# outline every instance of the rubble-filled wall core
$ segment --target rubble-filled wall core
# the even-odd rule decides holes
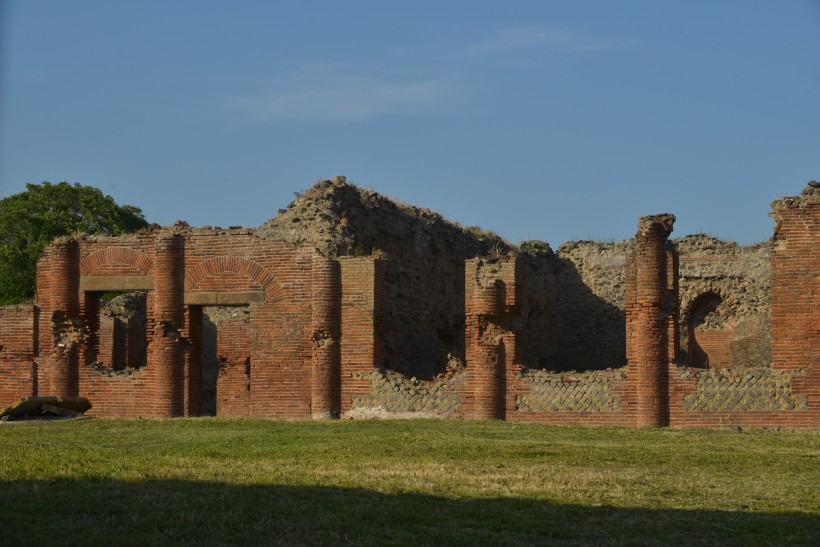
[[[698,368],[752,367],[768,366],[771,362],[771,335],[769,285],[771,273],[770,262],[770,244],[766,243],[745,247],[702,234],[685,237],[674,241],[680,257],[680,311],[681,361]]]
[[[666,214],[641,217],[635,239],[617,243],[569,242],[555,252],[542,241],[511,246],[490,233],[459,227],[428,211],[399,204],[338,179],[317,184],[261,228],[152,227],[127,236],[61,238],[46,249],[38,265],[36,304],[0,308],[0,406],[26,395],[88,396],[95,416],[253,416],[273,418],[324,418],[407,415],[517,420],[543,423],[644,427],[818,427],[818,344],[820,320],[818,238],[819,185],[813,183],[799,196],[772,203],[776,227],[772,240],[746,248],[702,234],[670,240],[674,216]]]

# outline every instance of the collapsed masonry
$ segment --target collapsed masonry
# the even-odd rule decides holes
[[[402,413],[589,425],[707,427],[726,425],[817,428],[818,422],[820,304],[818,298],[820,191],[811,184],[801,196],[774,201],[775,235],[768,243],[746,248],[699,234],[672,241],[673,215],[641,217],[635,239],[617,243],[570,242],[555,251],[540,241],[511,246],[490,232],[460,227],[429,211],[397,203],[338,178],[318,183],[260,228],[154,227],[127,236],[65,238],[48,247],[38,266],[36,305],[0,307],[0,407],[26,395],[85,396],[95,404],[92,414],[100,416],[254,416],[280,418],[328,417]]]

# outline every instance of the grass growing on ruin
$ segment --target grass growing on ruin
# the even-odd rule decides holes
[[[351,544],[466,544],[601,543],[816,544],[820,542],[820,435],[810,432],[630,430],[563,428],[521,424],[454,421],[345,421],[329,423],[207,419],[181,420],[91,420],[0,425],[0,543],[161,544],[198,543]]]

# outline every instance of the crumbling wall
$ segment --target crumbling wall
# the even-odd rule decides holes
[[[413,413],[417,415],[432,416],[454,414],[459,412],[464,380],[463,369],[448,369],[447,373],[440,374],[435,380],[421,380],[414,377],[408,378],[403,375],[387,369],[374,370],[368,373],[362,372],[353,373],[358,377],[369,381],[369,394],[353,396],[351,412],[347,416],[358,416],[383,415],[391,413]]]
[[[556,373],[543,370],[529,370],[522,373],[530,385],[529,393],[518,394],[516,402],[516,410],[524,412],[613,412],[622,410],[621,396],[616,386],[621,387],[626,379],[626,370],[624,368],[580,373]]]
[[[598,370],[621,367],[626,364],[625,315],[625,258],[634,248],[634,239],[618,242],[573,241],[562,244],[556,253],[554,263],[557,304],[558,326],[556,351],[547,368],[557,371],[580,370]]]
[[[770,267],[770,245],[766,243],[744,247],[703,234],[698,234],[674,240],[680,256],[680,331],[681,343],[680,362],[701,368],[750,367],[770,366],[771,362],[771,329],[769,288],[771,272]]]
[[[384,261],[384,320],[383,327],[385,366],[408,376],[429,379],[445,370],[448,353],[464,358],[464,260],[477,256],[510,250],[510,246],[491,232],[463,228],[426,209],[398,203],[375,192],[346,183],[344,177],[337,177],[332,181],[322,181],[304,192],[275,218],[256,229],[256,234],[262,237],[313,246],[329,256],[366,256],[372,254]]]
[[[762,368],[728,369],[717,369],[705,371],[696,371],[681,369],[679,373],[682,379],[696,378],[696,390],[684,397],[684,410],[689,411],[730,412],[768,412],[788,410],[807,411],[807,396],[803,394],[794,394],[792,390],[792,377],[797,376],[806,376],[806,371],[797,371],[775,370],[767,367]]]
[[[518,262],[517,282],[520,286],[520,314],[514,319],[516,331],[520,333],[519,359],[523,365],[534,369],[547,369],[560,368],[558,356],[559,340],[559,333],[562,328],[562,319],[559,314],[554,255],[548,244],[541,242],[529,241],[520,244],[516,258]]]
[[[679,256],[680,318],[681,353],[677,359],[687,363],[692,329],[697,328],[699,345],[691,344],[707,355],[711,354],[712,366],[767,366],[770,362],[771,326],[769,312],[770,249],[767,243],[744,247],[701,234],[673,240]],[[558,317],[555,352],[541,368],[558,371],[616,368],[625,364],[625,259],[634,247],[634,239],[616,243],[583,241],[567,242],[560,246],[554,257],[554,266]],[[711,294],[717,295],[722,302],[717,309],[698,317],[697,298]]]
[[[292,418],[352,416],[359,412],[411,412],[562,424],[672,426],[677,427],[731,425],[816,427],[820,381],[817,376],[818,303],[818,188],[811,185],[802,196],[775,201],[776,231],[772,244],[744,248],[700,234],[669,243],[672,215],[641,218],[637,239],[615,243],[569,242],[553,253],[546,243],[527,242],[514,249],[487,232],[463,229],[426,210],[405,206],[338,180],[319,183],[260,229],[228,228],[153,227],[128,236],[63,238],[47,249],[38,267],[37,306],[0,314],[0,396],[28,387],[39,394],[90,396],[97,416],[173,416],[206,413]],[[125,313],[100,303],[102,293],[143,290],[144,324],[142,351],[121,336]],[[16,330],[15,317],[32,339]],[[9,361],[30,360],[22,368]],[[771,284],[773,310],[766,296]],[[775,324],[770,344],[770,315]]]
[[[514,409],[516,374],[521,371],[520,356],[520,336],[522,300],[522,286],[520,278],[520,257],[514,254],[497,255],[469,260],[465,265],[465,322],[466,368],[468,380],[463,399],[463,408],[467,414],[478,419],[505,419]]]

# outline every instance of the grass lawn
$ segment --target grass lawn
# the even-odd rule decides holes
[[[613,544],[820,545],[820,434],[811,432],[634,430],[548,427],[501,422],[443,421],[377,421],[287,422],[203,418],[164,420],[81,420],[0,425],[0,544],[351,544],[382,545]]]

